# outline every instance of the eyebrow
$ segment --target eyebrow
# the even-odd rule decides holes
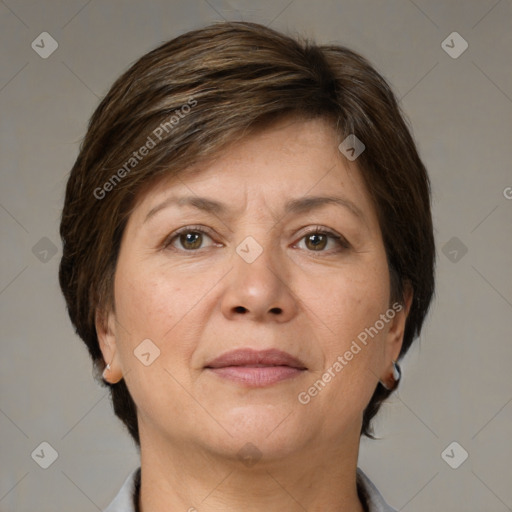
[[[284,208],[285,214],[299,214],[324,207],[325,205],[334,204],[342,207],[348,210],[355,216],[366,222],[363,212],[351,201],[345,198],[334,196],[307,196],[287,201]],[[171,196],[151,209],[146,216],[144,223],[161,211],[171,206],[186,207],[192,207],[205,212],[220,216],[228,214],[231,210],[227,205],[215,200],[203,197],[195,196],[180,196],[182,197]]]
[[[345,198],[334,196],[305,196],[305,197],[288,201],[285,206],[285,212],[287,213],[298,214],[312,210],[317,209],[329,204],[334,204],[349,210],[354,216],[358,217],[365,222],[365,217],[361,209],[358,207],[351,201]]]
[[[202,197],[194,196],[187,196],[177,197],[173,196],[168,198],[150,210],[145,219],[144,223],[146,222],[157,213],[162,210],[171,206],[187,207],[193,207],[200,210],[217,215],[225,215],[229,209],[224,204],[214,200]]]

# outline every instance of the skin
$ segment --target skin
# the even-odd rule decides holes
[[[97,327],[103,358],[112,365],[104,377],[113,384],[124,378],[138,409],[142,474],[140,504],[142,512],[167,512],[171,510],[232,511],[363,511],[356,492],[356,472],[362,416],[379,379],[387,383],[400,350],[411,295],[406,296],[405,307],[304,406],[296,397],[310,388],[365,329],[373,325],[390,306],[390,282],[384,246],[376,214],[355,163],[347,161],[338,150],[339,139],[325,119],[283,121],[236,144],[193,175],[159,183],[141,197],[130,216],[121,245],[114,286],[115,310],[98,315]],[[302,360],[308,369],[294,377],[266,387],[250,388],[221,378],[203,367],[208,361],[231,349],[247,347],[255,349],[279,348]],[[362,213],[359,217],[346,207],[331,203],[299,213],[284,214],[285,202],[306,196],[337,196],[349,201]],[[190,206],[168,206],[146,216],[167,198],[180,195],[205,197],[225,203],[231,209],[225,214],[206,212]],[[160,355],[147,367],[134,354],[135,348],[148,338],[160,349]],[[235,250],[250,235],[264,250],[254,262],[248,264]],[[255,446],[262,457],[250,466],[239,460],[238,453],[248,442]],[[307,236],[306,230],[318,226],[343,236],[349,245],[340,246],[334,238]],[[190,225],[207,229],[209,234],[188,239],[172,236],[177,229]]]

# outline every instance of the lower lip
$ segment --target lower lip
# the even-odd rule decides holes
[[[250,367],[251,366],[230,366],[219,368],[207,368],[212,372],[222,378],[240,383],[250,387],[262,387],[272,385],[277,383],[297,376],[305,370],[286,366]]]

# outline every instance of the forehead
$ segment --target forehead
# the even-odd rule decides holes
[[[313,205],[318,197],[339,198],[350,209],[371,224],[376,221],[375,212],[356,162],[348,162],[338,150],[340,138],[329,121],[322,119],[307,120],[285,119],[233,143],[209,161],[162,179],[147,190],[139,199],[133,212],[141,220],[153,214],[166,200],[180,198],[182,203],[197,206],[205,196],[211,199],[210,204],[201,203],[215,213],[224,208],[234,215],[242,213],[250,202],[269,208],[278,216],[286,209],[292,213],[300,211],[303,206]]]

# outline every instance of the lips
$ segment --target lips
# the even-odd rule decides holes
[[[260,351],[249,349],[237,349],[223,354],[210,362],[205,366],[208,368],[218,368],[234,366],[266,367],[273,366],[285,366],[298,369],[306,369],[305,365],[298,359],[285,352],[275,349],[271,349]]]
[[[258,351],[251,349],[239,349],[225,353],[209,362],[205,365],[205,369],[211,371],[219,377],[250,387],[262,387],[274,384],[297,376],[307,369],[299,359],[285,352],[275,349]]]

